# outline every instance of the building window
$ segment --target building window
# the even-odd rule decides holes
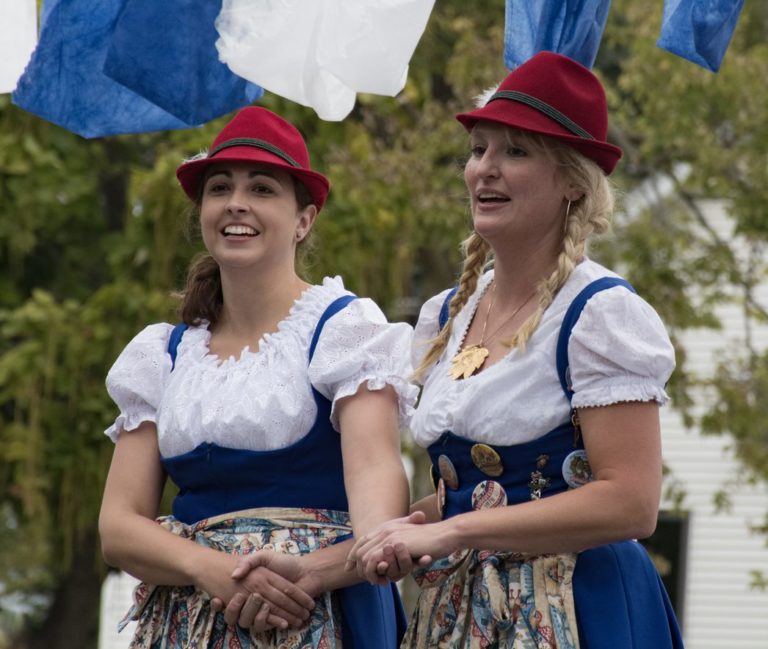
[[[657,528],[652,536],[641,541],[653,560],[664,584],[679,622],[682,628],[685,586],[685,576],[688,535],[688,512],[678,512],[660,511],[658,519]]]

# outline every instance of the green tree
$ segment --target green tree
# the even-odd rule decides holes
[[[768,238],[768,88],[756,80],[768,78],[768,7],[759,2],[746,5],[720,72],[715,75],[654,47],[660,16],[649,15],[641,3],[623,0],[613,6],[625,20],[615,22],[606,35],[606,45],[615,60],[610,71],[615,133],[628,154],[624,167],[629,188],[642,182],[648,187],[668,186],[650,206],[620,228],[621,236],[611,240],[611,255],[630,267],[632,278],[644,295],[650,296],[673,332],[688,327],[720,327],[712,307],[727,302],[741,305],[747,318],[744,347],[730,351],[706,386],[714,389],[713,409],[700,420],[705,432],[733,434],[740,459],[761,479],[768,477],[768,431],[761,425],[766,362],[764,351],[755,349],[750,328],[766,322],[768,305],[761,302],[757,287],[765,282],[768,269],[764,252]],[[734,227],[732,238],[721,235],[699,205],[703,199],[724,199]],[[698,378],[678,371],[675,394],[677,407],[688,406],[684,389]]]
[[[0,241],[2,276],[0,323],[0,515],[3,519],[4,540],[0,574],[3,602],[29,592],[39,597],[21,599],[29,608],[29,623],[25,628],[25,646],[56,646],[63,637],[73,646],[91,646],[95,638],[98,597],[103,568],[97,560],[96,513],[110,451],[100,432],[111,413],[103,388],[104,373],[126,339],[151,316],[157,318],[168,311],[167,288],[160,271],[174,251],[162,245],[170,239],[164,228],[178,229],[162,211],[148,224],[133,216],[140,210],[137,202],[127,210],[131,181],[142,182],[141,161],[157,147],[152,138],[116,139],[88,142],[20,111],[3,98],[0,107],[0,136],[3,140],[0,168]]]
[[[749,480],[768,480],[768,430],[765,425],[765,397],[768,386],[768,355],[755,344],[754,327],[766,325],[768,307],[758,288],[766,282],[768,225],[765,206],[768,198],[768,91],[760,80],[768,77],[768,7],[763,3],[747,3],[719,73],[715,75],[654,47],[661,17],[634,0],[613,2],[612,16],[601,53],[613,108],[613,136],[626,151],[622,182],[629,191],[642,188],[645,196],[656,195],[631,217],[623,220],[599,254],[610,263],[623,265],[640,292],[656,306],[675,339],[683,328],[722,328],[713,307],[725,304],[737,304],[744,312],[743,344],[731,346],[717,359],[712,376],[695,376],[685,368],[685,349],[678,343],[678,367],[670,387],[674,406],[680,409],[688,425],[697,425],[704,433],[729,435]],[[701,204],[706,199],[722,200],[733,223],[733,235],[723,235]],[[713,505],[727,508],[732,485],[724,485]],[[691,408],[693,395],[709,407],[704,414],[695,418]],[[766,587],[765,576],[755,572],[754,586]],[[768,533],[768,517],[762,531]]]

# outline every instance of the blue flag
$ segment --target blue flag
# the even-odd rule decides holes
[[[116,134],[180,128],[191,126],[107,77],[102,71],[106,50],[124,0],[46,0],[38,45],[12,96],[13,102],[23,109],[88,138]]]
[[[124,0],[124,7],[116,23],[106,55],[104,74],[187,123],[192,124],[203,123],[254,102],[263,95],[263,89],[232,73],[227,66],[219,61],[215,43],[218,36],[214,23],[222,4],[221,0]]]
[[[565,55],[589,68],[593,66],[604,30],[610,6],[610,0],[506,0],[505,27],[505,65],[511,70],[541,51],[549,51]]]
[[[657,46],[714,72],[718,71],[732,36],[745,0],[665,0],[661,31]]]

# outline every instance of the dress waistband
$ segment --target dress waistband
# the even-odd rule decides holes
[[[435,483],[442,514],[444,518],[475,509],[515,504],[555,494],[588,482],[592,477],[581,439],[575,433],[574,428],[569,422],[532,441],[510,446],[501,446],[479,443],[447,431],[428,448],[432,463],[432,476]]]
[[[319,419],[308,435],[291,446],[271,451],[254,451],[227,448],[211,443],[202,444],[190,452],[161,460],[165,470],[180,490],[173,503],[173,513],[176,518],[188,524],[224,513],[262,507],[293,507],[348,511],[348,505],[343,478],[343,466],[339,435]]]

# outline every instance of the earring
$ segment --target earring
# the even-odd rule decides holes
[[[563,235],[565,236],[567,232],[568,220],[569,215],[571,206],[571,201],[569,198],[568,200],[565,214],[563,230]]]

